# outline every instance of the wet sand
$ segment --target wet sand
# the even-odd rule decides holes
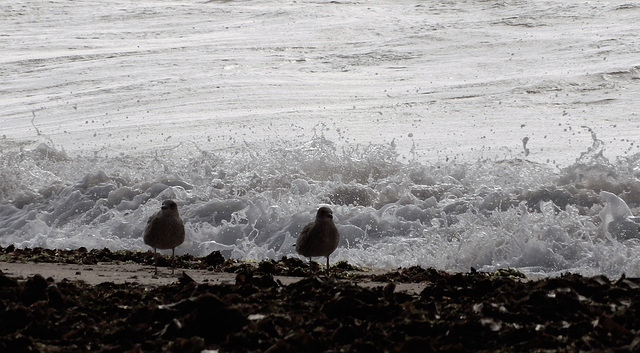
[[[101,263],[93,265],[84,265],[57,263],[12,262],[0,262],[0,270],[6,276],[15,278],[24,281],[35,274],[39,274],[46,278],[50,278],[57,282],[64,280],[69,281],[82,281],[90,285],[96,285],[107,282],[117,284],[128,284],[154,287],[172,285],[178,283],[183,273],[198,283],[228,285],[235,285],[236,273],[218,272],[207,270],[186,270],[176,269],[176,273],[172,275],[170,268],[160,268],[158,275],[154,275],[154,266],[126,263]],[[352,275],[359,278],[352,283],[368,288],[372,288],[386,285],[388,283],[375,281],[368,279],[374,275],[383,275],[389,271],[378,269],[352,271]],[[397,283],[396,290],[415,294],[419,294],[424,287],[425,283]],[[275,280],[285,285],[292,284],[308,277],[295,276],[273,276]],[[324,274],[324,267],[318,271],[319,276]]]
[[[178,256],[175,276],[170,274],[169,257],[162,255],[158,276],[153,276],[153,253],[82,249],[71,251],[36,249],[18,249],[0,247],[0,351],[23,352],[137,352],[156,351],[179,352],[339,352],[520,351],[638,351],[640,339],[636,338],[640,323],[640,279],[631,278],[609,279],[603,276],[589,278],[570,274],[554,278],[528,279],[517,271],[450,273],[417,267],[393,270],[366,270],[338,262],[327,275],[317,263],[313,267],[296,258],[251,263],[232,261],[215,252],[204,258]]]

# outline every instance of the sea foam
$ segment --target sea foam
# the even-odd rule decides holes
[[[65,152],[43,144],[30,148],[5,148],[4,179],[0,209],[0,246],[60,248],[98,248],[148,250],[141,238],[148,217],[158,210],[163,199],[175,199],[185,223],[187,237],[176,252],[204,256],[218,250],[228,257],[250,261],[296,255],[293,244],[302,227],[312,220],[319,205],[331,206],[342,240],[331,261],[345,260],[360,266],[388,268],[418,265],[453,271],[485,270],[512,266],[531,273],[550,274],[570,272],[638,275],[637,231],[633,210],[637,210],[640,187],[636,174],[637,154],[611,163],[602,156],[598,139],[573,165],[560,169],[520,159],[481,160],[471,163],[452,162],[433,164],[400,158],[392,143],[341,148],[321,135],[304,144],[257,151],[250,148],[232,154],[214,153],[183,145],[151,155],[103,158],[69,157]]]

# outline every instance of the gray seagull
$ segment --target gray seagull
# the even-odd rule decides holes
[[[334,252],[338,245],[340,236],[338,230],[333,221],[333,214],[331,209],[327,207],[320,207],[317,212],[315,220],[304,227],[299,236],[296,243],[296,250],[301,256],[309,257],[310,262],[312,257],[319,256],[323,256],[327,258],[327,272],[329,268],[329,256]]]
[[[161,210],[148,219],[144,235],[144,243],[154,248],[155,266],[155,273],[157,276],[157,249],[167,250],[172,248],[172,275],[174,272],[174,264],[175,248],[183,243],[185,238],[185,234],[184,225],[178,211],[177,204],[172,200],[166,200],[162,203]]]

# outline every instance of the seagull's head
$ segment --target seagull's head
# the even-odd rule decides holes
[[[166,200],[162,203],[161,210],[163,210],[165,212],[177,212],[178,209],[177,206],[176,202],[172,200]]]
[[[333,214],[332,210],[328,207],[320,207],[317,212],[316,219],[318,220],[329,219],[333,219]]]

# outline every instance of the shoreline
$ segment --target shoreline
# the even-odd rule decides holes
[[[93,286],[105,283],[124,284],[155,287],[175,285],[180,281],[184,274],[199,284],[226,285],[235,285],[237,275],[232,272],[217,272],[209,270],[188,270],[177,268],[173,275],[170,268],[162,267],[158,269],[158,275],[154,275],[153,266],[127,263],[100,263],[93,265],[87,265],[56,263],[15,262],[0,262],[0,273],[23,282],[37,274],[45,278],[49,278],[56,282],[65,281],[80,281]],[[383,287],[389,283],[369,279],[372,276],[380,276],[393,270],[367,270],[365,271],[354,271],[350,273],[353,279],[342,279],[367,288]],[[396,291],[404,291],[411,294],[418,295],[427,284],[421,283],[396,283]],[[308,277],[280,275],[274,275],[273,279],[286,286],[303,280]],[[324,269],[318,274],[324,277]]]
[[[327,277],[324,266],[316,261],[310,265],[306,260],[284,257],[279,260],[266,260],[258,262],[225,259],[217,250],[202,258],[189,255],[176,256],[175,261],[176,265],[174,273],[172,273],[170,256],[159,253],[158,275],[154,275],[153,266],[153,253],[149,251],[112,251],[108,249],[84,249],[69,250],[34,248],[17,248],[10,246],[6,248],[0,247],[0,270],[4,275],[24,280],[31,276],[38,274],[58,282],[63,280],[80,281],[93,285],[109,282],[117,284],[128,284],[146,286],[163,286],[175,284],[185,275],[197,283],[229,285],[235,284],[237,273],[246,270],[255,270],[269,273],[283,285],[288,285],[312,276]],[[423,277],[406,274],[419,267],[388,269],[374,269],[357,267],[341,261],[331,266],[329,277],[338,280],[348,281],[368,288],[385,286],[393,281],[397,291],[406,291],[413,294],[419,294],[426,285]],[[538,280],[546,277],[536,276],[530,277],[516,270],[504,269],[491,273],[496,276],[512,277],[524,281]],[[449,273],[445,271],[429,269],[436,272]]]
[[[102,250],[0,249],[0,351],[53,352],[138,352],[155,351],[178,352],[366,352],[589,351],[600,350],[637,351],[640,346],[640,279],[623,277],[614,281],[603,276],[587,277],[571,274],[551,278],[531,279],[516,271],[453,273],[416,267],[393,270],[364,270],[340,262],[333,266],[329,275],[295,257],[251,263],[226,260],[217,252],[203,258],[179,256],[174,276],[163,256],[158,276],[153,276],[152,253]]]

